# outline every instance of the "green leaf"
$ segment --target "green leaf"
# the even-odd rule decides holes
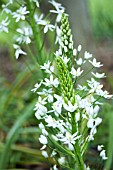
[[[109,124],[109,135],[108,144],[107,153],[108,159],[106,161],[105,168],[106,170],[110,170],[111,166],[112,168],[113,153],[113,107],[109,105],[108,104],[109,112],[109,118],[108,116]]]
[[[17,138],[18,134],[19,131],[23,123],[31,116],[33,112],[32,112],[34,104],[34,103],[35,102],[31,103],[28,107],[24,109],[23,113],[21,113],[21,114],[18,118],[9,132],[7,136],[6,141],[5,148],[3,149],[3,153],[1,154],[0,169],[5,169],[7,165],[10,155],[10,152],[12,144],[14,143]]]

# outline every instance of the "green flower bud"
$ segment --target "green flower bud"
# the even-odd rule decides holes
[[[66,65],[63,61],[61,57],[57,57],[56,60],[58,71],[60,83],[61,88],[63,97],[66,104],[68,104],[68,101],[72,101],[71,102],[74,106],[75,102],[75,98],[76,100],[75,95],[75,93],[72,81],[70,74]]]

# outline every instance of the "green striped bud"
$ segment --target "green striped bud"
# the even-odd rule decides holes
[[[68,16],[64,14],[62,14],[61,25],[61,47],[60,47],[62,51],[63,56],[68,56],[66,57],[70,58],[70,60],[68,64],[68,67],[70,71],[71,69],[73,54],[73,43],[71,31],[68,19]]]
[[[75,93],[71,77],[69,72],[67,68],[65,63],[63,61],[61,57],[57,57],[56,60],[57,66],[59,77],[60,84],[63,97],[66,104],[68,104],[68,101],[72,101],[71,102],[74,106],[75,102]]]

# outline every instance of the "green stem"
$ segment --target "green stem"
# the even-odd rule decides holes
[[[79,141],[77,140],[74,146],[74,152],[75,150],[74,154],[75,152],[76,163],[77,161],[78,170],[84,170],[84,162],[82,156],[81,149],[79,145]],[[78,129],[77,125],[75,121],[75,114],[77,113],[73,113],[71,118],[72,124],[72,134],[73,134],[78,131],[76,130]]]
[[[38,33],[38,37],[37,35],[38,31],[37,33],[37,26],[35,22],[34,15],[34,10],[33,5],[30,1],[30,0],[27,1],[28,8],[30,12],[30,24],[32,29],[35,42],[36,46],[37,54],[37,60],[39,64],[43,64],[41,53],[40,48],[41,43],[40,45],[41,42],[39,41],[41,41]]]

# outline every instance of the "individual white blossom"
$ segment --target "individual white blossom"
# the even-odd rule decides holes
[[[48,1],[57,9],[55,10],[50,10],[51,13],[53,13],[57,14],[56,22],[60,22],[61,20],[62,14],[64,13],[65,9],[65,8],[61,6],[61,4],[56,2],[53,0],[52,1]]]
[[[6,17],[6,19],[1,21],[0,26],[0,32],[4,31],[4,32],[8,33],[8,26],[10,22],[9,20],[8,22],[8,17]]]
[[[84,57],[86,60],[90,58],[92,58],[92,54],[88,53],[90,52],[85,51],[84,56]]]
[[[89,62],[95,67],[99,68],[104,65],[99,62],[98,63],[95,57],[92,62],[90,59]]]
[[[35,106],[34,110],[36,110],[35,115],[37,119],[41,119],[41,117],[45,115],[47,113],[47,109],[46,106],[43,106],[46,104],[46,100],[45,102],[46,98],[42,99],[39,95],[38,100]]]
[[[73,55],[76,56],[77,54],[77,50],[75,49],[73,49]]]
[[[82,45],[79,45],[77,49],[78,52],[80,52],[82,48]]]
[[[31,43],[31,39],[30,38],[31,32],[30,28],[26,27],[25,27],[22,29],[18,28],[16,31],[20,34],[17,38],[16,40],[19,44],[23,43],[30,44]]]
[[[50,5],[51,3],[57,10],[59,8],[64,9],[64,7],[60,4],[62,3],[59,3],[54,0],[49,0]]]
[[[39,21],[38,22],[39,25],[43,25],[44,27],[44,33],[46,34],[48,31],[49,30],[53,31],[55,28],[55,26],[51,24],[50,25],[50,21],[41,20]]]
[[[16,18],[16,22],[19,22],[20,18],[21,20],[25,20],[25,15],[29,13],[29,10],[28,12],[25,5],[24,7],[20,7],[17,11],[12,13],[14,19],[15,18]]]
[[[78,83],[77,89],[83,91],[83,90],[86,91],[88,90],[86,86],[82,86],[79,84]]]
[[[65,136],[61,136],[63,135],[59,136],[62,138],[58,139],[64,143],[64,144],[68,144],[69,149],[72,150],[73,150],[73,144],[75,144],[76,140],[80,138],[82,136],[77,134],[79,133],[77,132],[72,135],[67,131]],[[57,134],[57,136],[58,136],[58,135]],[[77,135],[78,135],[78,136],[77,137]]]
[[[65,109],[66,110],[70,112],[74,112],[77,108],[78,107],[76,102],[73,106],[72,104],[69,100],[67,105],[65,102],[63,105],[63,106]]]
[[[33,2],[35,2],[37,7],[39,8],[39,4],[38,0],[33,0]]]
[[[44,95],[47,99],[49,103],[53,102],[53,93],[52,95],[53,91],[51,88],[49,90],[45,89],[42,90],[42,92],[36,92],[40,95]]]
[[[48,143],[47,139],[44,135],[40,135],[39,140],[41,144],[46,145]]]
[[[61,164],[61,165],[65,163],[65,157],[62,157],[58,159],[59,164]]]
[[[96,73],[92,72],[92,73],[94,76],[95,77],[99,79],[101,78],[105,78],[105,76],[106,78],[105,73],[103,73],[99,74],[101,73]]]
[[[51,117],[53,116],[48,115],[50,116],[46,116],[45,118],[45,122],[46,122],[48,127],[51,127],[56,128],[58,124],[58,122],[53,118]]]
[[[102,89],[103,87],[103,85],[102,85],[93,78],[92,77],[90,82],[88,79],[88,86],[92,89],[88,92],[91,93],[96,92],[96,93]]]
[[[62,50],[59,48],[59,50],[54,53],[56,57],[58,57],[62,55]],[[62,57],[63,57],[64,56],[62,56]]]
[[[43,82],[44,85],[50,87],[55,86],[53,87],[58,87],[59,83],[58,78],[53,79],[53,75],[50,75],[50,80],[46,78],[45,77],[45,82]]]
[[[41,69],[45,70],[45,72],[51,74],[53,71],[54,73],[54,66],[51,66],[51,61],[50,63],[49,59],[47,63],[44,63],[44,66],[40,66]]]
[[[35,93],[39,88],[42,84],[42,80],[40,83],[36,83],[34,87],[31,91],[33,91]]]
[[[41,152],[44,157],[47,158],[48,158],[48,154],[47,151],[42,150],[44,151]]]
[[[55,165],[51,168],[49,169],[51,170],[59,170],[57,167],[57,165]]]
[[[107,99],[111,99],[113,96],[113,95],[110,95],[108,91],[105,90],[104,92],[102,89],[97,89],[96,92],[96,94],[103,97]]]
[[[103,150],[100,152],[100,157],[104,160],[108,159],[108,157],[106,157],[106,153],[105,152],[107,151]]]
[[[68,58],[66,57],[68,56],[63,56],[61,57],[65,64],[67,64],[68,63],[70,59]]]
[[[61,114],[62,108],[62,103],[58,102],[60,101],[55,101],[57,102],[54,102],[52,107],[54,111],[54,112],[56,115]]]
[[[98,145],[97,147],[98,151],[101,151],[104,146],[102,145]]]
[[[15,50],[15,55],[17,60],[18,59],[19,55],[23,54],[21,55],[27,55],[27,53],[22,50],[19,45],[15,44],[13,46]]]
[[[80,66],[76,71],[73,66],[70,73],[72,74],[73,78],[79,77],[83,72],[83,70],[81,70]]]
[[[39,149],[41,150],[43,150],[48,146],[44,145]]]
[[[44,14],[43,16],[43,14],[37,15],[39,14],[34,14],[34,18],[36,23],[39,24],[43,19]]]
[[[78,58],[80,59],[76,60],[77,65],[81,66],[83,63],[83,62],[82,58]]]
[[[9,4],[9,3],[5,4],[2,4],[2,8],[3,8],[1,15],[2,14],[5,12],[7,14],[11,13],[11,10],[8,8]]]
[[[55,45],[57,43],[61,44],[61,30],[57,25],[56,28],[56,36]]]

